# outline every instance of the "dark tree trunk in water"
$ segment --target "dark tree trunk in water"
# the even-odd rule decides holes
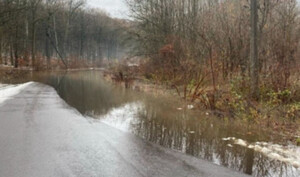
[[[253,171],[254,157],[254,151],[251,149],[247,149],[246,154],[245,163],[244,172],[247,174],[252,175]]]
[[[259,69],[258,52],[258,48],[257,44],[258,39],[257,35],[258,29],[257,28],[258,23],[257,4],[257,0],[251,0],[251,32],[250,51],[250,67],[251,87],[251,94],[252,98],[257,99],[258,99],[259,95]]]

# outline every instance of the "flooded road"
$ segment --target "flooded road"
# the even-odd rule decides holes
[[[203,159],[224,167],[255,176],[300,176],[300,169],[298,168],[300,149],[287,142],[283,141],[281,136],[271,134],[262,130],[264,128],[253,128],[236,124],[227,119],[222,119],[211,116],[205,112],[199,112],[192,110],[188,110],[182,103],[175,99],[153,94],[148,94],[124,89],[106,82],[102,77],[101,72],[95,71],[88,72],[76,72],[65,74],[48,74],[41,78],[34,77],[31,79],[48,84],[54,87],[62,99],[71,106],[75,108],[90,121],[99,121],[128,133],[132,133],[143,139],[166,148],[175,150],[195,157],[199,159]]]
[[[105,124],[98,120],[83,117],[79,112],[68,105],[60,99],[55,90],[51,87],[40,83],[31,82],[21,85],[22,87],[17,94],[11,94],[4,103],[0,105],[0,176],[7,177],[108,177],[180,177],[185,176],[190,177],[223,176],[228,177],[244,175],[229,169],[212,164],[203,160],[188,156],[176,151],[165,148],[146,141],[132,134],[121,131]]]

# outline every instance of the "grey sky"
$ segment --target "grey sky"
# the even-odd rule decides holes
[[[122,18],[128,18],[129,11],[124,1],[126,0],[87,0],[87,6],[90,7],[95,8],[99,8],[104,10],[108,13],[113,17]],[[299,2],[300,2],[300,0],[296,0]]]
[[[128,9],[124,1],[125,0],[87,0],[87,3],[88,7],[99,8],[104,10],[110,14],[111,16],[121,18],[127,18],[128,16]]]

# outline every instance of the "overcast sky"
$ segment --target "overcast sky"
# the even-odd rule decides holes
[[[109,13],[112,17],[123,18],[128,18],[129,11],[124,1],[125,0],[87,0],[87,5],[88,7],[99,8],[104,10]],[[300,0],[296,0],[299,2],[300,2]]]
[[[87,0],[87,4],[89,7],[98,8],[102,9],[109,13],[111,16],[121,18],[127,18],[128,16],[128,9],[124,1],[125,0]]]

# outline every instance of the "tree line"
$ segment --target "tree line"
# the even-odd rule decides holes
[[[140,45],[135,54],[146,56],[150,61],[148,65],[155,78],[161,81],[166,82],[175,87],[183,85],[184,97],[197,97],[204,90],[200,89],[207,77],[213,86],[213,90],[217,90],[221,84],[233,78],[240,77],[244,80],[251,77],[253,95],[257,95],[258,77],[276,90],[283,90],[288,87],[294,74],[299,72],[300,52],[299,48],[300,30],[299,8],[296,0],[181,0],[149,0],[145,1],[135,0],[127,0],[134,21],[131,32]]]
[[[86,9],[84,0],[0,0],[0,62],[6,65],[10,64],[17,68],[21,64],[34,67],[40,65],[45,60],[49,68],[52,59],[59,60],[66,68],[73,61],[84,60],[90,62],[99,62],[103,59],[120,58],[125,50],[122,43],[125,33],[123,29],[127,22],[124,20],[114,19],[102,11],[95,9]]]

